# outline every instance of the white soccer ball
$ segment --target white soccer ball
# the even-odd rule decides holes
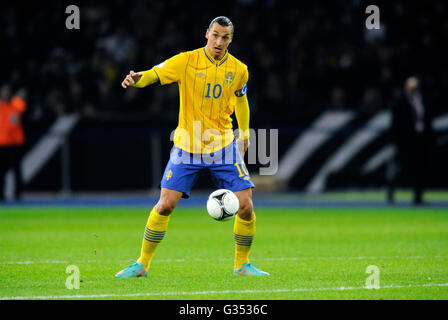
[[[239,209],[239,202],[238,198],[232,191],[225,189],[218,189],[210,194],[209,198],[207,202],[207,210],[210,216],[214,219],[220,221],[225,221],[233,218]]]

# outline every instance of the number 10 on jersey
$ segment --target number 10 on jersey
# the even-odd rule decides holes
[[[222,92],[222,86],[219,84],[215,84],[212,91],[213,97],[215,99],[219,98]],[[207,93],[205,97],[207,98],[211,98],[210,94],[211,88],[211,84],[209,83],[207,83]]]

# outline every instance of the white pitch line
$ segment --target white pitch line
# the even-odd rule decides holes
[[[369,260],[392,259],[408,259],[412,260],[427,259],[435,259],[448,258],[448,256],[375,256],[336,257],[281,257],[259,258],[252,259],[252,260],[267,261],[290,261],[313,260]],[[40,260],[34,261],[30,260],[20,261],[0,261],[0,264],[21,264],[25,265],[30,264],[54,264],[77,263],[94,263],[105,262],[112,263],[110,262],[122,263],[127,261],[125,260],[118,260],[98,259],[94,260]],[[198,258],[186,259],[180,258],[178,259],[161,259],[154,262],[158,263],[175,262],[199,262],[222,261],[230,261],[234,258]]]
[[[390,285],[381,287],[378,289],[372,289],[365,287],[339,287],[317,288],[302,288],[284,289],[262,290],[233,290],[213,291],[173,292],[147,293],[119,294],[108,294],[86,295],[72,295],[50,296],[22,296],[0,297],[0,300],[23,300],[36,299],[40,300],[59,299],[71,299],[94,298],[126,297],[162,296],[171,296],[180,295],[184,296],[193,295],[229,294],[260,293],[274,293],[297,292],[309,292],[332,291],[340,291],[369,290],[394,289],[420,287],[444,287],[448,286],[448,283],[427,283],[429,284],[403,285]]]

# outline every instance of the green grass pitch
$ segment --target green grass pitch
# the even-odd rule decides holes
[[[219,299],[232,300],[255,299],[271,300],[308,299],[448,299],[448,210],[432,208],[367,208],[363,209],[295,208],[257,208],[257,231],[251,253],[251,261],[263,270],[270,272],[271,277],[237,277],[232,274],[234,249],[233,238],[233,222],[216,222],[209,217],[204,208],[178,208],[173,213],[166,236],[156,252],[148,278],[116,279],[114,274],[129,264],[129,259],[138,259],[143,232],[150,209],[143,208],[50,207],[46,208],[2,207],[0,213],[0,299]],[[80,289],[66,289],[66,268],[70,265],[78,266],[80,273]],[[380,289],[366,289],[367,269],[371,265],[378,266]]]

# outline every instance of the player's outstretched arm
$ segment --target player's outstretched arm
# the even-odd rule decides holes
[[[125,88],[126,88],[129,86],[134,86],[136,82],[138,82],[141,78],[143,76],[143,72],[139,72],[135,73],[132,69],[127,76],[125,78],[122,83],[122,87]]]
[[[239,129],[239,137],[236,142],[240,151],[240,152],[243,157],[250,144],[249,141],[249,127],[250,111],[247,97],[245,94],[244,96],[236,98],[235,111]]]
[[[152,69],[151,70],[140,72],[135,73],[132,69],[129,73],[125,78],[121,84],[123,88],[126,88],[130,86],[133,87],[142,88],[148,85],[158,82],[159,80],[157,73]]]

